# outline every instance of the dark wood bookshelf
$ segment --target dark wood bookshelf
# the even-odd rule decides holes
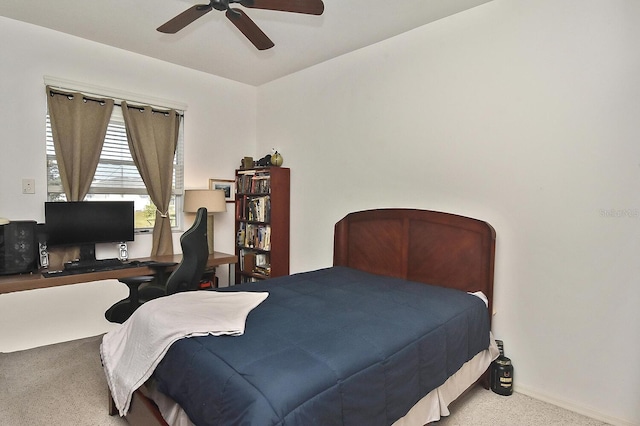
[[[256,281],[289,274],[290,236],[290,169],[279,167],[261,167],[236,170],[235,221],[235,253],[238,258],[235,271],[236,283]]]

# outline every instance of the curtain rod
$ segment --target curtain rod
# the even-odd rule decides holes
[[[49,91],[51,96],[58,95],[73,98],[73,93],[68,92],[58,91],[50,87]],[[84,101],[96,102],[97,103],[104,104],[103,100],[99,99],[94,99],[88,95],[80,93],[83,97]],[[154,109],[152,106],[151,109],[152,113],[160,113],[165,115],[169,115],[169,110],[165,109]],[[145,107],[141,106],[127,104],[127,108],[134,109],[141,111],[144,111]],[[114,100],[114,105],[122,107],[122,104],[119,102]],[[180,116],[184,115],[182,111],[174,110]]]
[[[44,75],[44,83],[52,88],[63,90],[69,90],[82,93],[88,96],[107,97],[112,98],[118,103],[124,101],[151,106],[160,109],[173,109],[181,113],[185,112],[188,108],[187,104],[171,100],[158,98],[105,87],[78,82]]]

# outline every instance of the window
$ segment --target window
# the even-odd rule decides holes
[[[98,166],[91,187],[85,199],[94,201],[105,200],[129,200],[135,202],[136,230],[154,228],[156,208],[151,201],[141,177],[130,154],[121,106],[115,105],[108,127]],[[174,159],[174,169],[172,189],[172,196],[169,208],[169,212],[172,228],[179,227],[177,211],[181,211],[183,188],[183,116],[180,121],[178,145]],[[47,189],[48,195],[48,201],[65,201],[66,197],[63,190],[54,149],[50,120],[47,113],[46,122]]]

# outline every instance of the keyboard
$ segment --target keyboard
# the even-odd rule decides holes
[[[50,277],[70,275],[94,272],[98,272],[136,267],[145,265],[148,262],[142,262],[134,260],[130,261],[121,261],[115,258],[109,259],[101,259],[89,261],[75,261],[64,263],[64,270],[52,271],[46,271],[41,274],[45,277]]]
[[[107,259],[99,259],[87,261],[74,261],[68,262],[64,264],[64,270],[68,271],[71,270],[84,270],[84,271],[122,266],[124,262],[116,258],[111,258]]]

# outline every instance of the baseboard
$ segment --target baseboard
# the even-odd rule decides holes
[[[517,386],[513,388],[517,392],[541,401],[546,402],[565,409],[609,424],[615,426],[636,426],[635,424],[623,419],[612,417],[579,405],[560,399],[555,398],[545,394],[529,388],[521,386]]]

